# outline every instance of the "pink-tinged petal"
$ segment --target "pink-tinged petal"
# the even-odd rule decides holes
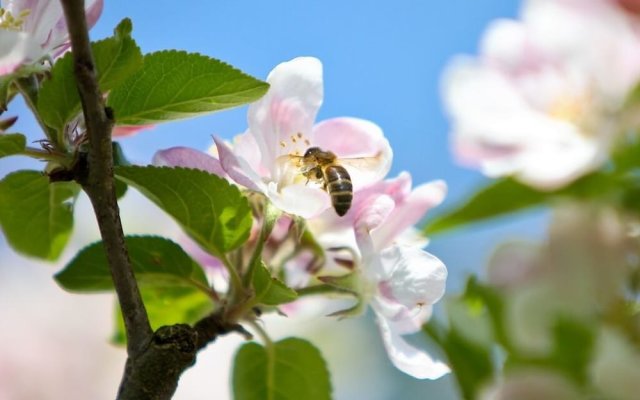
[[[68,33],[65,28],[64,17],[63,10],[59,1],[51,0],[41,0],[39,1],[17,1],[13,2],[11,12],[14,16],[22,10],[30,10],[23,26],[23,30],[31,35],[39,44],[45,52],[48,52],[65,42],[68,37]]]
[[[156,126],[151,124],[147,125],[122,125],[113,127],[112,136],[115,137],[125,137],[134,135],[144,130],[152,129]]]
[[[317,216],[325,210],[330,207],[330,202],[329,195],[321,189],[297,184],[285,186],[281,189],[278,188],[275,182],[270,182],[265,193],[275,207],[290,214],[297,215],[303,218],[311,218]]]
[[[213,256],[204,250],[195,242],[187,236],[184,236],[180,238],[179,242],[184,250],[195,260],[200,264],[205,267],[217,270],[224,270],[223,263],[217,258]]]
[[[444,264],[436,257],[416,247],[395,245],[380,251],[381,264],[387,277],[384,281],[389,291],[384,296],[403,305],[408,309],[418,308],[435,303],[444,295],[447,275],[447,270]]]
[[[419,331],[432,315],[433,309],[432,305],[419,306],[421,307],[408,308],[392,300],[381,293],[373,298],[370,304],[377,314],[384,317],[390,325],[392,329],[402,335],[409,334],[413,334]],[[384,288],[385,284],[384,282],[378,285],[382,292],[391,290],[388,288]]]
[[[245,160],[253,170],[257,172],[259,175],[264,177],[269,176],[270,172],[267,168],[265,168],[261,162],[262,157],[257,143],[254,136],[247,132],[233,137],[233,153]]]
[[[418,186],[404,198],[396,197],[396,203],[394,209],[389,215],[386,221],[377,228],[372,231],[372,235],[376,248],[381,249],[391,245],[400,234],[422,220],[430,209],[440,204],[444,199],[447,191],[447,187],[444,181],[438,180]]]
[[[164,150],[158,151],[153,157],[152,163],[157,166],[181,167],[199,169],[221,177],[226,177],[226,174],[219,161],[213,157],[203,152],[193,149],[185,147],[174,147]]]
[[[394,330],[385,317],[378,314],[376,320],[378,324],[386,351],[394,366],[405,373],[419,379],[437,379],[451,371],[449,367],[442,362],[434,359],[424,351],[416,348],[412,346],[402,338],[399,332]]]
[[[386,195],[371,196],[368,202],[361,208],[355,218],[354,223],[355,239],[361,255],[361,264],[365,275],[373,281],[378,282],[386,278],[385,272],[380,260],[378,252],[370,233],[372,229],[387,219],[388,215],[392,212],[394,206],[394,202],[392,198]]]
[[[370,121],[354,118],[344,117],[326,120],[317,124],[314,128],[311,143],[322,149],[331,151],[339,157],[346,159],[342,163],[348,170],[351,176],[353,184],[356,189],[381,180],[385,177],[391,166],[393,155],[391,148],[380,127]],[[357,158],[349,162],[348,158]],[[367,159],[358,159],[363,157]]]
[[[0,30],[0,76],[11,74],[24,63],[30,61],[35,56],[39,55],[39,48],[37,45],[27,33],[4,30]]]
[[[261,151],[263,166],[273,166],[277,157],[282,154],[305,151],[304,141],[297,138],[297,134],[309,135],[318,110],[323,100],[322,65],[318,59],[310,57],[300,57],[276,66],[266,80],[271,85],[266,95],[249,107],[248,114],[249,130],[254,137]]]
[[[355,217],[354,224],[357,232],[365,232],[368,234],[382,223],[387,220],[388,216],[392,213],[395,203],[392,197],[385,194],[379,194],[379,195],[369,197],[367,202],[362,205],[358,211],[358,213]]]
[[[220,162],[223,168],[230,178],[240,185],[255,191],[264,192],[265,190],[264,184],[262,184],[261,178],[257,174],[244,159],[236,156],[233,152],[221,139],[214,137],[214,139],[218,152]]]
[[[103,10],[103,0],[91,0],[85,2],[85,6],[87,23],[88,27],[91,28],[93,27],[101,15]]]

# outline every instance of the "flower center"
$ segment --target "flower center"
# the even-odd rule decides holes
[[[16,17],[10,12],[3,8],[0,8],[0,29],[10,30],[18,32],[23,30],[23,26],[25,22],[27,16],[30,14],[31,10],[27,9],[22,10]]]
[[[566,95],[559,98],[554,101],[548,111],[549,116],[576,126],[581,134],[587,137],[591,137],[599,135],[606,124],[607,118],[607,113],[605,108],[595,102],[594,97],[588,92],[580,95]]]
[[[549,110],[549,115],[554,118],[573,123],[577,123],[585,117],[590,105],[590,101],[582,97],[574,96],[563,96],[553,102]]]

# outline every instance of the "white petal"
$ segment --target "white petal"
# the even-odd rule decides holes
[[[29,34],[22,32],[17,32],[5,30],[0,30],[0,76],[12,73],[24,63],[29,62],[34,59],[38,58],[42,55],[38,45]]]
[[[395,245],[383,250],[380,254],[381,262],[385,272],[384,284],[391,291],[387,296],[410,309],[430,305],[438,301],[444,293],[447,275],[447,270],[444,264],[436,257],[416,247],[400,245]]]
[[[330,202],[329,195],[321,189],[297,184],[287,186],[279,190],[275,182],[270,182],[265,193],[275,207],[285,212],[305,218],[311,218],[316,216],[325,210],[330,207]]]
[[[266,95],[249,107],[248,114],[249,130],[254,136],[262,154],[263,166],[274,166],[276,158],[280,155],[297,151],[301,154],[307,147],[302,140],[297,140],[297,134],[309,135],[323,98],[322,65],[318,59],[310,57],[300,57],[276,66],[267,78],[270,87]]]
[[[449,367],[441,361],[435,360],[428,354],[424,351],[415,348],[405,341],[399,333],[393,329],[387,320],[382,315],[377,315],[377,321],[381,334],[385,348],[392,363],[400,370],[407,374],[419,379],[437,379],[451,371]]]

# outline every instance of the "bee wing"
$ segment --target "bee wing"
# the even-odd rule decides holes
[[[389,167],[389,162],[384,156],[382,152],[381,152],[374,156],[362,157],[342,157],[338,159],[339,163],[347,168],[348,171],[355,189],[356,189],[381,180],[388,171]]]
[[[370,170],[379,168],[382,160],[381,153],[380,155],[365,157],[342,157],[338,159],[341,164],[349,167],[353,167],[362,170]]]

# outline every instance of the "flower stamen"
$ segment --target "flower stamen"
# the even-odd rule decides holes
[[[18,32],[23,30],[23,26],[27,17],[28,17],[31,12],[31,9],[25,9],[19,12],[18,16],[13,16],[13,14],[5,9],[0,7],[0,29],[4,29]]]

